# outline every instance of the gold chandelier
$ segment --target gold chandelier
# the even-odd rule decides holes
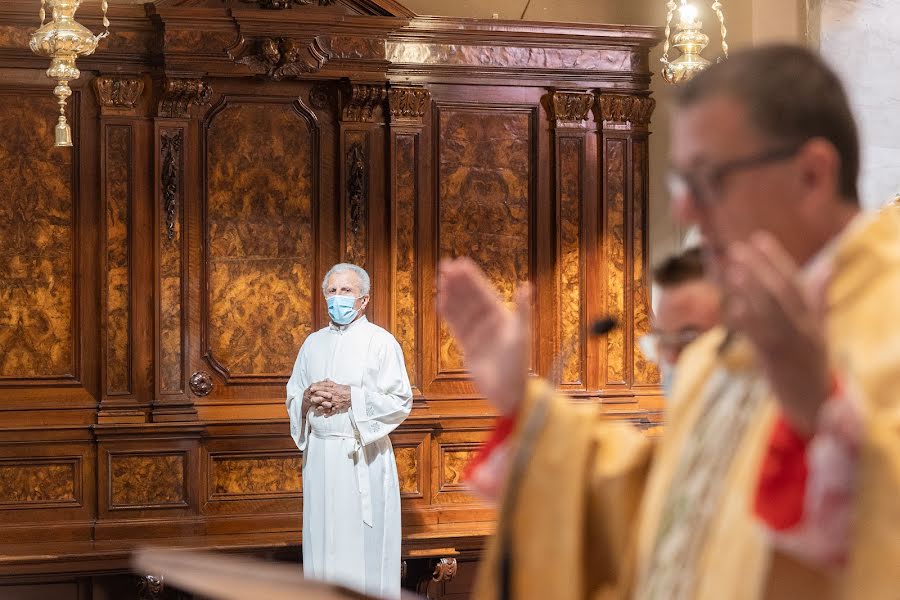
[[[104,30],[101,34],[95,36],[91,31],[74,20],[74,15],[83,0],[42,0],[40,11],[41,26],[32,34],[29,46],[34,53],[51,59],[51,66],[46,72],[48,77],[57,81],[53,93],[57,98],[60,109],[60,113],[55,130],[55,146],[72,146],[71,130],[66,120],[65,112],[66,100],[72,93],[68,83],[81,75],[75,63],[77,57],[90,55],[95,51],[100,40],[109,35],[109,22],[107,18],[108,0],[101,1]],[[46,11],[49,7],[53,19],[45,24]]]
[[[703,33],[697,9],[686,0],[681,0],[680,6],[673,0],[669,0],[666,5],[668,10],[663,53],[661,60],[664,66],[661,73],[664,79],[671,84],[676,84],[690,79],[709,65],[710,61],[700,55],[709,42],[709,37]],[[721,30],[723,59],[728,57],[728,46],[726,40],[726,31],[721,1],[715,0],[710,4],[719,21]],[[670,40],[672,19],[677,8],[679,15],[678,31]],[[672,45],[682,53],[679,57],[669,61],[669,51]]]

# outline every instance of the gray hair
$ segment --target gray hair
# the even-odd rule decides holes
[[[346,263],[340,263],[333,266],[326,274],[322,282],[322,290],[324,295],[328,282],[332,275],[344,272],[350,271],[356,274],[360,282],[360,292],[363,297],[369,295],[370,289],[370,276],[364,269],[354,264]]]

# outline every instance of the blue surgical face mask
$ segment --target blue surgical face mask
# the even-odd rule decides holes
[[[359,311],[354,309],[355,302],[358,298],[350,296],[335,295],[326,298],[329,315],[332,321],[339,325],[346,325],[352,322],[357,316]]]

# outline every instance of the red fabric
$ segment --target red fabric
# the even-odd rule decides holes
[[[472,472],[480,466],[493,452],[513,431],[516,421],[515,416],[508,416],[499,418],[491,435],[491,436],[478,453],[467,465],[463,474],[463,479],[468,479]]]
[[[808,471],[806,456],[808,439],[796,432],[782,413],[774,425],[766,455],[763,461],[754,506],[755,512],[770,528],[781,531],[794,527],[802,521]]]
[[[754,504],[754,511],[770,528],[779,531],[789,530],[799,524],[803,517],[808,474],[807,449],[810,439],[796,431],[782,412],[773,427],[766,454],[763,461]],[[836,376],[832,376],[830,395],[832,397],[840,393],[840,385]]]

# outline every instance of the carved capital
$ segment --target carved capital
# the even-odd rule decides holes
[[[647,127],[656,104],[655,99],[646,96],[642,96],[622,94],[597,94],[597,107],[599,118],[604,124],[629,124],[633,126]]]
[[[189,117],[190,106],[204,106],[210,103],[212,95],[212,88],[200,78],[181,78],[165,77],[159,82],[160,94],[157,112],[159,117],[176,118],[182,118]]]
[[[229,56],[237,63],[246,65],[256,74],[274,80],[297,78],[306,73],[314,73],[319,71],[331,56],[326,41],[316,37],[307,39],[289,38],[255,38],[248,41],[242,37],[235,46],[228,50]]]
[[[102,75],[95,78],[92,83],[97,100],[102,112],[125,112],[133,110],[140,99],[144,89],[144,81],[140,76],[132,75]]]
[[[344,121],[369,122],[373,120],[374,109],[385,102],[387,91],[385,85],[361,84],[349,84],[343,94],[342,118]]]
[[[388,93],[388,101],[389,105],[391,122],[411,122],[419,124],[421,123],[427,108],[430,97],[430,93],[426,88],[412,87],[392,87]]]
[[[547,105],[549,116],[556,126],[573,125],[582,125],[586,122],[589,113],[594,103],[594,97],[590,92],[574,91],[553,91],[548,96]]]
[[[278,10],[291,8],[295,5],[304,6],[312,5],[316,4],[320,6],[327,6],[335,4],[337,0],[242,0],[242,2],[250,4],[255,4],[264,9],[274,9]]]

